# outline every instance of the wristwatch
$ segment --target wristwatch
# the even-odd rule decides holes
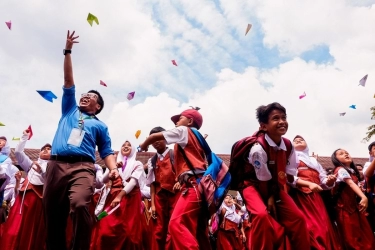
[[[64,55],[69,54],[71,54],[73,52],[70,50],[63,49],[63,53]]]

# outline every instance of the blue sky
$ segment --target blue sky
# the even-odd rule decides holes
[[[255,117],[255,107],[278,100],[287,108],[290,126],[286,137],[293,137],[298,133],[306,136],[311,150],[328,156],[336,147],[344,147],[357,156],[367,156],[366,145],[359,142],[365,135],[366,127],[372,124],[369,109],[373,104],[375,49],[374,45],[375,33],[371,25],[375,20],[374,1],[355,1],[339,0],[335,2],[299,0],[282,1],[208,0],[173,1],[168,0],[136,1],[62,1],[50,2],[42,0],[32,2],[21,0],[16,2],[7,1],[0,3],[0,36],[0,83],[2,95],[0,121],[7,125],[0,128],[0,133],[10,138],[21,135],[23,130],[31,123],[36,134],[28,146],[38,148],[46,142],[52,141],[60,115],[60,98],[52,104],[39,97],[35,90],[52,90],[57,96],[61,97],[63,49],[67,30],[76,30],[80,43],[74,46],[72,55],[77,92],[81,93],[91,89],[98,89],[105,97],[105,107],[99,118],[108,125],[114,149],[118,148],[125,138],[134,138],[135,130],[142,129],[142,134],[135,143],[141,142],[152,127],[161,125],[167,128],[174,127],[168,118],[192,105],[201,107],[201,112],[204,117],[203,133],[209,134],[208,142],[217,153],[228,153],[233,142],[254,132],[258,126]],[[100,24],[91,26],[85,21],[89,12],[97,16]],[[368,83],[365,88],[358,86],[358,82],[365,74],[369,74]],[[127,92],[136,91],[135,97],[131,102],[126,99]],[[11,20],[13,24],[11,32],[7,29],[5,22]],[[245,30],[248,23],[254,25],[246,37]],[[108,84],[107,88],[98,85],[101,79]],[[357,104],[357,111],[347,108],[352,104]],[[307,94],[306,98],[298,100],[303,91]],[[338,112],[347,112],[346,117],[339,117]],[[177,60],[178,67],[172,65],[171,59]]]

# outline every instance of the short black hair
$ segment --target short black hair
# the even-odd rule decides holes
[[[96,115],[100,113],[104,107],[104,101],[101,95],[98,91],[94,90],[90,90],[90,91],[87,92],[89,93],[93,93],[97,95],[98,97],[97,102],[100,106],[100,109],[98,110],[97,111],[95,114]]]
[[[371,143],[370,144],[368,147],[369,153],[371,151],[373,146],[375,146],[375,141],[374,141]]]
[[[149,135],[156,133],[158,133],[164,131],[165,131],[165,129],[159,126],[154,128],[150,131]]]
[[[269,104],[266,106],[263,105],[258,107],[256,110],[256,117],[259,123],[262,123],[267,124],[268,122],[269,117],[270,113],[274,110],[278,110],[282,112],[286,115],[286,109],[280,104],[276,102]]]

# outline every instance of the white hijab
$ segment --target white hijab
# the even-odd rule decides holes
[[[304,162],[307,166],[318,171],[319,173],[320,169],[319,164],[315,158],[309,156],[309,149],[306,143],[306,147],[304,150],[300,151],[296,149],[295,150],[297,156],[297,160],[300,161]],[[301,138],[304,140],[304,139],[302,136]]]
[[[119,170],[119,172],[123,181],[124,185],[124,187],[127,183],[126,181],[131,177],[135,178],[138,182],[140,189],[142,189],[145,184],[145,179],[146,181],[145,174],[143,168],[143,164],[139,161],[136,160],[137,149],[136,148],[129,140],[125,140],[125,142],[129,142],[131,145],[131,152],[127,159],[126,167],[125,168],[123,172],[121,167]],[[117,161],[115,162],[121,162],[125,165],[125,156],[123,155],[121,151],[121,147],[117,156]]]
[[[222,209],[225,208],[226,210],[224,217],[229,220],[238,224],[241,222],[241,217],[236,211],[235,205],[233,203],[230,207],[226,205],[224,201],[223,201],[221,206],[218,212],[221,213]]]

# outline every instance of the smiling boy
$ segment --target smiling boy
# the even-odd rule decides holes
[[[275,102],[267,105],[258,107],[256,111],[256,116],[260,125],[260,130],[264,132],[259,135],[258,141],[263,143],[256,143],[252,146],[248,156],[248,160],[250,164],[249,168],[245,175],[242,194],[247,209],[251,215],[250,219],[251,221],[250,241],[247,242],[249,249],[276,249],[284,243],[285,234],[288,236],[293,249],[309,249],[310,244],[305,218],[287,192],[286,184],[295,185],[299,182],[295,176],[297,168],[296,157],[291,142],[282,136],[288,131],[288,125],[286,111],[284,107]]]

